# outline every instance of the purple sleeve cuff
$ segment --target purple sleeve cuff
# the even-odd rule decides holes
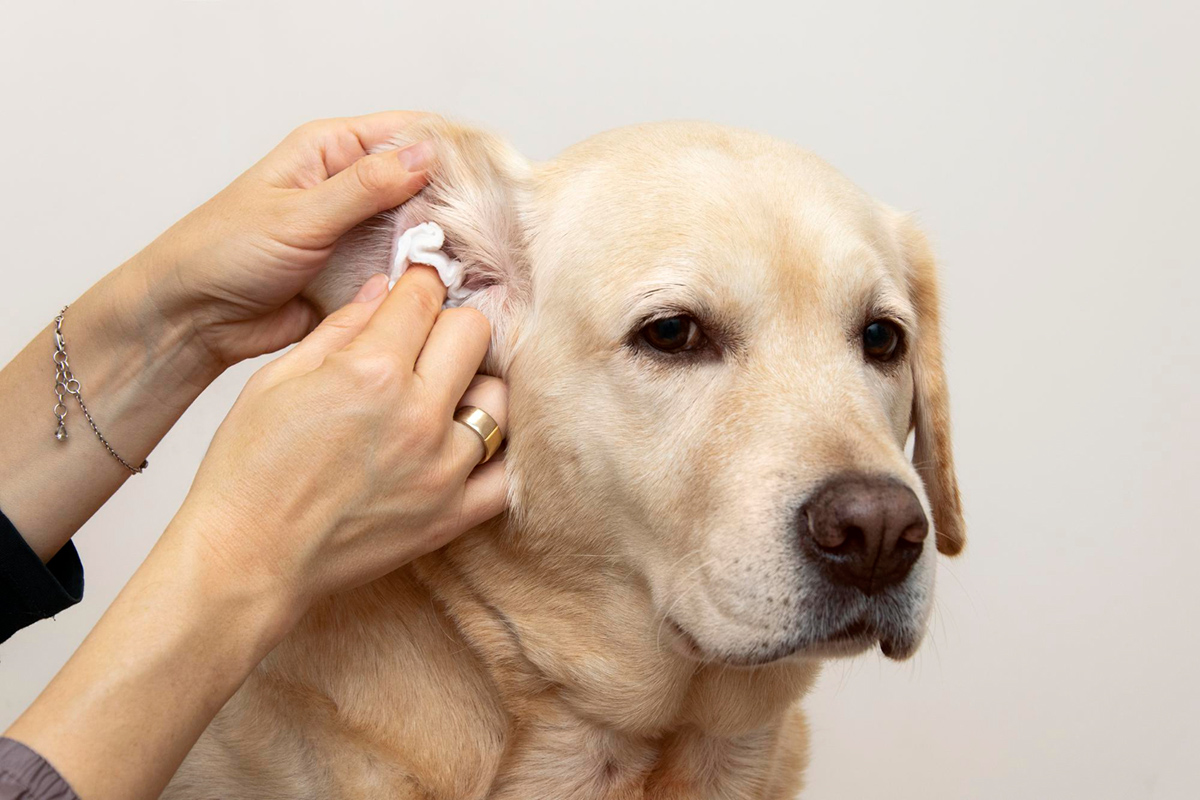
[[[81,800],[53,766],[33,750],[11,739],[0,737],[0,800]]]

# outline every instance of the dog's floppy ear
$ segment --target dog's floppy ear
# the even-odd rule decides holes
[[[425,222],[436,222],[445,232],[444,252],[463,265],[463,286],[471,292],[464,305],[477,308],[491,321],[493,338],[488,371],[502,370],[504,344],[515,309],[528,296],[529,278],[521,211],[529,182],[530,164],[503,140],[489,133],[432,116],[404,129],[391,143],[379,149],[397,149],[422,140],[431,141],[437,156],[426,187],[404,205],[374,217],[343,236],[324,271],[303,293],[324,315],[348,302],[368,276],[390,270],[398,236],[407,229]]]
[[[941,349],[939,294],[934,259],[926,237],[907,217],[898,219],[899,240],[907,271],[909,290],[917,315],[916,339],[912,359],[914,394],[912,423],[915,428],[914,465],[924,484],[932,509],[938,550],[947,555],[957,555],[965,546],[965,526],[952,453],[949,401]]]

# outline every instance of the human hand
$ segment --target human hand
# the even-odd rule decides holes
[[[170,228],[126,266],[140,273],[137,285],[151,296],[154,309],[170,324],[188,326],[216,371],[244,359],[271,352],[299,340],[320,321],[315,310],[297,294],[321,271],[340,236],[365,219],[405,202],[425,184],[425,170],[434,156],[429,142],[420,142],[403,150],[368,154],[424,114],[396,111],[351,118],[324,120],[305,124],[222,191]]]
[[[180,512],[88,637],[38,699],[5,733],[47,758],[81,796],[99,798],[157,797],[213,716],[316,598],[379,577],[502,511],[505,499],[502,462],[476,466],[484,451],[478,435],[451,418],[459,401],[486,410],[502,428],[506,422],[506,392],[500,379],[474,376],[491,338],[487,320],[474,308],[440,310],[446,291],[432,269],[414,265],[389,294],[385,275],[371,277],[354,301],[327,318],[293,350],[260,370],[249,382],[215,436]],[[128,769],[113,770],[112,763],[136,754]]]
[[[164,536],[165,546],[179,545],[170,538],[191,537],[189,549],[200,559],[217,564],[223,580],[248,579],[245,585],[264,586],[296,614],[317,597],[369,581],[439,547],[463,531],[500,513],[506,500],[501,462],[477,466],[483,451],[478,435],[451,417],[459,403],[483,408],[505,429],[506,392],[500,379],[474,375],[490,343],[489,323],[476,309],[440,309],[446,292],[432,268],[413,267],[389,294],[385,275],[369,279],[353,302],[333,314],[291,351],[262,369],[251,379],[214,438],[181,511]]]
[[[424,164],[432,155],[426,142],[403,150],[366,154],[423,115],[406,112],[387,112],[357,118],[316,122],[303,126],[229,186],[72,302],[63,324],[72,364],[107,439],[128,463],[139,464],[195,398],[230,364],[295,343],[318,323],[317,313],[297,294],[320,272],[340,235],[377,212],[403,203],[425,183]],[[0,463],[0,503],[38,555],[48,561],[130,474],[103,449],[86,443],[64,447],[44,425],[48,413],[41,394],[30,387],[52,387],[55,373],[47,355],[54,340],[51,324],[0,372],[0,439],[5,442],[5,458]],[[71,413],[66,423],[73,441],[93,436],[81,414]]]

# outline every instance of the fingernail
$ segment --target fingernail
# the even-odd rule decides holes
[[[434,153],[432,143],[428,141],[419,141],[399,151],[398,156],[403,167],[409,172],[418,172],[424,170],[433,159]]]
[[[362,285],[352,301],[357,303],[362,302],[367,302],[375,299],[381,295],[387,283],[387,276],[382,273],[377,273],[370,278]]]

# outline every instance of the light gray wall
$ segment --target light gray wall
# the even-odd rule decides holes
[[[698,117],[761,130],[809,146],[885,201],[920,214],[942,257],[958,459],[972,538],[966,557],[943,564],[932,639],[909,665],[871,656],[829,667],[809,705],[815,731],[810,796],[832,798],[1179,798],[1200,796],[1196,611],[1200,536],[1195,520],[1200,280],[1197,276],[1198,74],[1195,3],[663,3],[610,1],[601,3],[308,3],[160,2],[121,12],[113,4],[5,3],[0,28],[0,230],[4,238],[0,359],[8,359],[67,302],[307,119],[393,107],[434,108],[504,131],[528,155],[543,158],[592,133],[633,121]],[[149,473],[134,480],[76,537],[89,573],[85,603],[15,637],[0,649],[0,726],[14,718],[68,656],[139,562],[180,501],[211,433],[250,370],[246,365],[216,384],[157,449]]]

